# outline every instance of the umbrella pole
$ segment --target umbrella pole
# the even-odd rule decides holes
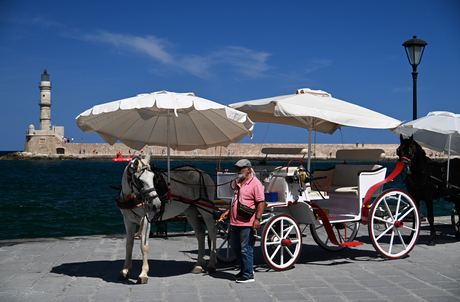
[[[311,173],[310,166],[311,168],[311,149],[312,133],[312,129],[309,129],[309,137],[308,152],[308,156],[307,169],[308,173]]]
[[[452,135],[449,135],[449,142],[448,153],[447,170],[447,187],[449,186],[449,182],[450,166],[450,162],[451,146],[451,139]]]
[[[170,117],[168,114],[167,121],[167,167],[168,185],[168,203],[170,203]]]

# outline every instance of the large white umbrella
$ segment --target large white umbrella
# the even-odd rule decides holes
[[[434,111],[436,112],[431,112],[426,116],[404,124],[394,130],[395,133],[400,134],[407,138],[413,135],[414,140],[423,146],[439,152],[447,152],[449,161],[451,153],[456,155],[460,154],[460,114],[455,114],[450,112],[440,111]],[[450,165],[448,160],[447,182],[448,181]]]
[[[133,149],[140,149],[147,145],[167,147],[168,171],[168,186],[170,182],[170,148],[183,151],[198,149],[203,149],[215,146],[225,146],[239,141],[247,135],[252,138],[254,124],[245,113],[197,96],[192,93],[177,93],[163,91],[147,94],[142,94],[129,98],[94,106],[77,116],[77,126],[86,133],[96,132],[108,143],[112,145],[119,140]]]
[[[400,121],[374,111],[332,97],[330,94],[320,90],[311,90],[307,88],[305,89],[298,89],[295,94],[248,101],[231,104],[230,107],[246,112],[253,121],[258,122],[272,123],[290,125],[305,128],[309,130],[308,170],[310,170],[312,131],[331,134],[341,127],[345,126],[378,129],[393,129],[403,123]]]

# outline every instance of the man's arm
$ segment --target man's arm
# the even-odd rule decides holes
[[[260,221],[265,207],[265,201],[259,201],[256,207],[255,217],[253,225],[253,229],[255,230],[259,229],[260,225]]]

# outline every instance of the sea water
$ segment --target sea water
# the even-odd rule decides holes
[[[119,186],[127,162],[62,160],[0,161],[1,180],[0,185],[0,240],[9,239],[55,237],[92,235],[99,234],[120,234],[125,232],[121,211],[115,206],[115,201],[118,191],[112,189],[108,186]],[[217,161],[171,161],[171,167],[187,164],[196,166],[207,173],[214,179]],[[451,215],[452,203],[441,201],[435,204],[435,216]],[[398,176],[393,182],[387,184],[385,188],[399,188],[405,190],[402,178]],[[168,223],[168,232],[184,230],[184,222]],[[327,161],[312,163],[312,168],[320,169],[334,166],[335,162]],[[220,169],[232,169],[234,162],[224,161],[220,163]],[[381,162],[388,168],[387,175],[395,168],[397,162]],[[166,161],[153,162],[160,168],[166,169]],[[187,230],[191,230],[190,226],[185,224]],[[152,226],[152,231],[156,232],[156,227]],[[426,211],[423,207],[422,211],[426,216]],[[277,165],[286,164],[278,161]]]

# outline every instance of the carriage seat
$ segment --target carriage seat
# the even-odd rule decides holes
[[[379,161],[384,159],[385,155],[384,151],[380,149],[352,149],[350,150],[338,150],[336,154],[336,158],[344,162],[329,169],[323,170],[315,170],[313,173],[313,177],[321,177],[325,176],[329,178],[327,179],[318,180],[317,183],[321,184],[327,189],[329,184],[329,194],[334,194],[365,195],[365,192],[374,184],[384,179],[385,179],[386,169],[377,163],[378,164],[361,164],[347,163],[353,161],[366,162]]]

